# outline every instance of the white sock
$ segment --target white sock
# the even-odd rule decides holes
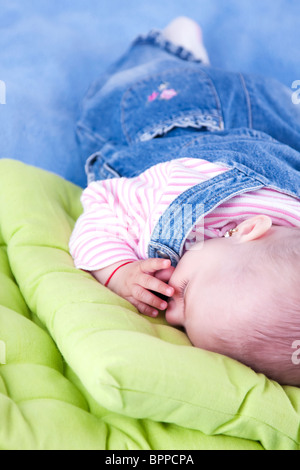
[[[167,39],[177,46],[181,46],[192,52],[195,57],[203,62],[204,64],[209,65],[210,63],[207,51],[203,43],[202,31],[199,25],[193,20],[189,18],[185,17],[178,17],[171,22],[162,32],[165,38]]]

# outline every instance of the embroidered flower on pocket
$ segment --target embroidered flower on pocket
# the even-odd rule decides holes
[[[152,101],[156,100],[156,99],[159,95],[159,93],[155,91],[149,96],[148,97],[148,102],[152,102]]]
[[[177,91],[172,88],[168,88],[170,84],[164,83],[162,83],[158,88],[159,91],[153,91],[151,95],[148,96],[148,102],[152,102],[156,100],[156,99],[165,100],[169,100],[173,98],[178,95]]]
[[[160,96],[160,99],[165,100],[169,100],[177,96],[177,92],[173,89],[164,89]]]

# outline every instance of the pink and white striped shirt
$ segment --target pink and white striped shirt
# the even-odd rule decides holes
[[[83,193],[81,201],[84,209],[82,216],[77,221],[70,242],[70,251],[77,268],[89,271],[98,270],[120,261],[146,259],[152,232],[164,211],[181,193],[193,186],[227,171],[227,167],[200,159],[182,158],[153,166],[135,178],[117,178],[91,183]],[[246,219],[258,214],[264,214],[271,217],[274,225],[300,227],[300,200],[270,189],[262,189],[236,196],[222,204],[209,214],[205,218],[193,231],[206,239],[223,236],[226,231]]]

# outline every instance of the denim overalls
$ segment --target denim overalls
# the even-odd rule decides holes
[[[300,107],[292,103],[291,91],[272,79],[227,72],[202,64],[188,51],[169,42],[158,31],[152,31],[146,36],[139,37],[124,56],[115,64],[91,87],[83,104],[82,115],[77,129],[89,181],[120,177],[134,177],[155,164],[183,157],[200,158],[226,166],[228,171],[203,183],[198,184],[181,194],[162,215],[152,234],[147,256],[170,258],[174,267],[182,256],[185,240],[195,224],[218,206],[236,195],[265,187],[272,188],[300,199]]]

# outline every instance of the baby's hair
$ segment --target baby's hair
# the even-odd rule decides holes
[[[234,320],[229,328],[216,326],[216,338],[217,352],[231,357],[247,365],[257,372],[263,373],[270,378],[284,385],[291,385],[300,386],[300,229],[288,230],[285,237],[266,243],[258,243],[256,255],[251,257],[232,282],[236,284],[234,290],[236,298],[230,307],[233,311]],[[244,289],[248,286],[256,286],[249,303],[249,314],[243,317],[243,321],[239,321],[239,313],[236,308],[248,308],[239,296],[247,293]],[[266,276],[271,276],[272,282],[265,283]],[[232,324],[237,324],[233,332]],[[264,289],[268,284],[269,288]]]

